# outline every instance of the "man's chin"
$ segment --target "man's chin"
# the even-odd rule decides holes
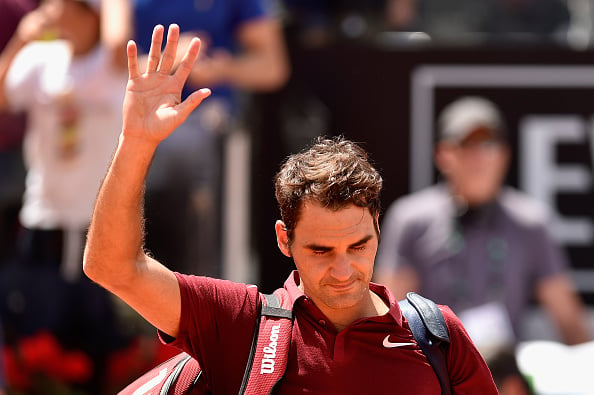
[[[361,297],[359,292],[333,292],[332,295],[325,295],[323,302],[329,307],[335,309],[345,309],[350,308],[356,305],[361,301]]]

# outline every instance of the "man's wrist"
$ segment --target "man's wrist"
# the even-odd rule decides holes
[[[133,134],[128,134],[123,130],[119,137],[118,148],[120,148],[123,146],[129,146],[133,147],[138,154],[147,153],[152,155],[158,146],[160,142],[154,139],[148,137],[140,136]]]

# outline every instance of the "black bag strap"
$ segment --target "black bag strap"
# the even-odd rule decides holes
[[[440,382],[442,395],[451,395],[451,389],[447,365],[446,355],[446,351],[450,341],[447,325],[441,312],[434,302],[419,295],[413,292],[409,292],[405,300],[399,301],[400,308],[408,323],[413,336],[434,370]]]
[[[240,395],[256,393],[261,394],[268,394],[282,378],[286,369],[293,324],[293,312],[287,298],[280,299],[277,294],[261,294],[262,298],[261,310],[256,322],[248,360],[239,393]]]

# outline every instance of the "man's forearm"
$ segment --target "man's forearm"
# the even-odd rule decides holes
[[[90,227],[85,251],[84,266],[85,273],[93,280],[109,288],[117,287],[121,284],[126,284],[131,277],[135,275],[137,268],[136,264],[144,255],[142,250],[144,230],[143,205],[144,185],[145,179],[156,145],[140,138],[126,137],[122,135],[111,165],[99,191]]]
[[[20,39],[18,36],[14,35],[12,39],[8,43],[0,55],[0,110],[5,110],[9,107],[8,98],[6,97],[5,88],[6,78],[10,68],[10,66],[15,58],[19,52],[26,44],[26,42]]]
[[[587,325],[587,316],[582,302],[574,289],[573,284],[568,275],[564,274],[560,274],[550,278],[544,279],[537,285],[536,292],[536,296],[541,305],[545,307],[549,315],[557,325],[564,342],[568,344],[578,344],[592,340]]]
[[[207,61],[198,63],[190,75],[190,83],[195,86],[209,86],[223,84],[231,85],[236,88],[254,91],[270,91],[278,89],[287,81],[290,71],[289,61],[283,39],[281,26],[278,21],[270,19],[261,19],[247,24],[238,30],[238,38],[241,43],[242,50],[240,54],[224,56],[214,56]]]
[[[263,92],[277,90],[288,80],[288,68],[281,57],[273,53],[265,53],[261,54],[249,54],[241,55],[231,63],[227,70],[226,80],[234,86],[238,88]],[[265,72],[260,71],[265,70]]]

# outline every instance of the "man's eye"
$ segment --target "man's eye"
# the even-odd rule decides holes
[[[316,255],[322,255],[326,254],[327,251],[323,250],[313,250],[313,254]]]
[[[361,251],[365,249],[366,247],[366,246],[364,243],[363,245],[353,246],[352,249],[356,251]]]

